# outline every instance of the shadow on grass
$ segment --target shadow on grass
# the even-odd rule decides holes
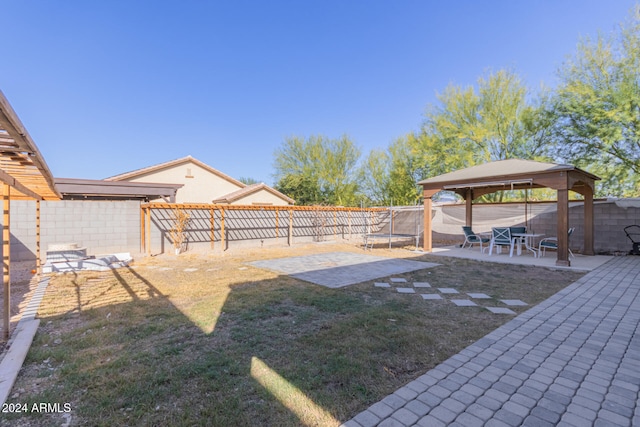
[[[220,283],[222,273],[207,272],[202,267],[197,274],[146,268],[144,273],[131,268],[100,275],[83,274],[53,280],[40,314],[42,324],[15,389],[21,390],[9,403],[71,402],[71,422],[80,425],[213,425],[236,426],[338,425],[508,320],[474,307],[462,310],[444,302],[427,304],[421,299],[376,288],[369,282],[333,290],[280,275],[259,280],[260,270],[250,269],[244,277],[232,270],[226,284]],[[65,414],[13,414],[0,421],[0,425],[50,425],[65,419]],[[446,287],[464,279],[454,273],[468,262],[455,262],[442,266],[439,285]],[[401,275],[411,281],[435,280],[427,269]],[[502,266],[507,284],[521,271]],[[487,290],[476,286],[475,291]]]

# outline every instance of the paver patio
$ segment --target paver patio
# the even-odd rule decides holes
[[[618,426],[640,425],[640,409],[638,394],[640,390],[640,334],[636,334],[640,320],[640,257],[627,256],[614,258],[543,302],[520,315],[342,425],[346,427],[385,426],[463,426],[468,427],[490,425],[513,426],[552,426],[556,425],[580,427],[587,425]]]
[[[252,262],[248,264],[255,267],[262,268],[289,275],[298,279],[332,288],[339,288],[353,284],[388,276],[434,267],[440,264],[402,259],[384,257],[346,252],[332,252],[295,257],[290,257]]]

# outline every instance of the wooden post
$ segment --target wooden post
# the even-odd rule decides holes
[[[570,266],[570,263],[568,249],[568,189],[558,189],[557,192],[557,257],[556,265],[561,266]]]
[[[293,238],[293,210],[290,209],[289,212],[289,224],[288,241],[288,245],[291,246],[292,246]]]
[[[141,238],[140,243],[140,249],[141,253],[145,253],[146,251],[146,237],[145,233],[146,229],[145,216],[145,208],[141,206],[140,213],[140,234]]]
[[[279,210],[277,208],[275,211],[275,222],[276,240],[279,236],[278,219],[278,214]]]
[[[36,200],[36,272],[39,277],[42,273],[41,260],[41,222],[40,218],[41,214],[41,209],[40,200]]]
[[[394,234],[395,230],[395,224],[394,222],[395,212],[390,206],[390,234]]]
[[[10,302],[11,298],[10,285],[10,186],[3,183],[3,228],[2,232],[3,248],[3,286],[4,290],[3,325],[3,335],[4,341],[8,341],[10,336],[10,310],[11,306]]]
[[[151,208],[147,206],[146,211],[146,221],[145,225],[147,230],[145,234],[146,234],[147,243],[145,244],[147,255],[151,256]]]
[[[220,230],[221,236],[221,248],[224,252],[226,243],[225,234],[225,213],[224,208],[220,208],[221,218],[221,232]]]
[[[465,225],[470,227],[472,226],[473,212],[472,210],[473,206],[472,204],[473,200],[473,190],[470,188],[466,190],[465,195],[466,208],[465,209]]]
[[[210,213],[210,229],[211,247],[212,251],[214,249],[215,233],[215,210],[212,208],[209,209]]]
[[[432,200],[430,194],[428,198],[425,194],[424,201],[424,218],[423,231],[424,235],[423,240],[423,250],[426,252],[432,252],[432,220],[431,216],[432,212]]]

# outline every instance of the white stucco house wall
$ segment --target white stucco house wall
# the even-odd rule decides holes
[[[263,183],[259,184],[247,185],[200,161],[191,156],[187,156],[182,158],[143,168],[113,176],[105,179],[107,181],[119,181],[174,184],[183,184],[176,194],[176,203],[212,203],[242,205],[267,205],[280,206],[293,205],[295,201]]]

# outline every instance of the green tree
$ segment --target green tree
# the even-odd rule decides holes
[[[552,113],[556,115],[555,144],[551,152],[559,159],[586,169],[602,178],[597,195],[635,196],[640,195],[640,21],[637,17],[609,37],[600,36],[594,41],[586,38],[579,43],[576,55],[565,62],[559,72],[561,83],[556,92]]]
[[[389,156],[385,151],[373,149],[364,160],[360,168],[359,174],[360,190],[370,204],[379,205],[390,205],[389,187],[390,183],[389,164]]]
[[[303,175],[293,175],[289,174],[282,177],[278,182],[275,187],[280,192],[294,199],[297,205],[304,206],[320,204],[322,203],[324,199],[316,182],[311,177]]]
[[[245,184],[249,185],[256,184],[260,183],[260,181],[250,177],[241,177],[237,180]]]
[[[282,191],[296,200],[309,200],[313,203],[352,206],[357,205],[357,192],[358,186],[356,172],[356,166],[361,152],[347,136],[336,139],[332,139],[322,136],[313,136],[306,139],[298,137],[287,138],[281,147],[276,150],[274,164],[277,187],[295,189],[300,192],[308,192],[308,194],[293,194]]]
[[[423,176],[423,171],[418,159],[415,157],[408,138],[400,138],[390,145],[389,149],[390,161],[389,197],[394,205],[413,205],[421,198],[421,190],[417,183]]]
[[[478,80],[477,88],[450,85],[438,96],[439,104],[428,107],[421,131],[409,137],[409,143],[412,148],[414,156],[424,167],[422,174],[428,177],[491,161],[513,158],[544,160],[544,147],[549,141],[552,121],[543,114],[548,97],[542,96],[536,100],[532,100],[526,87],[517,75],[507,70],[501,70]],[[484,199],[493,200],[497,198],[502,201],[503,193],[501,192],[494,196],[489,195]]]
[[[379,205],[413,205],[420,199],[420,190],[417,183],[421,178],[421,168],[418,167],[419,163],[413,154],[408,138],[399,138],[391,144],[386,152],[378,150],[372,150],[361,166],[360,175],[360,189],[370,202]]]

